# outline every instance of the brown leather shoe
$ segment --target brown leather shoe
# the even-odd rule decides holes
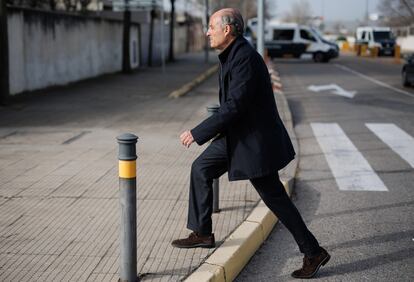
[[[320,267],[324,265],[329,261],[330,257],[329,253],[325,250],[326,249],[321,248],[321,253],[318,255],[314,257],[309,257],[305,256],[303,260],[303,264],[302,268],[297,270],[292,273],[292,277],[296,278],[305,279],[314,277],[318,271]]]
[[[196,232],[192,232],[189,236],[188,238],[174,240],[171,245],[178,248],[194,248],[198,247],[205,248],[214,248],[215,246],[215,241],[214,234],[203,236],[199,234]]]

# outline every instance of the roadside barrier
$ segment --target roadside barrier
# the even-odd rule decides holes
[[[379,53],[379,47],[373,47],[369,49],[369,50],[371,57],[378,57]]]
[[[360,46],[360,56],[366,56],[367,54],[368,46],[364,44]]]
[[[395,45],[394,55],[394,59],[395,63],[399,64],[400,62],[401,64],[401,46],[397,45]]]
[[[137,274],[137,238],[136,233],[137,229],[136,208],[136,161],[137,157],[136,152],[136,145],[138,137],[133,134],[125,133],[117,137],[117,139],[119,146],[119,152],[118,156],[119,162],[119,181],[120,203],[121,220],[120,231],[120,282],[135,282],[139,281]]]
[[[359,53],[360,45],[359,45],[355,43],[354,44],[353,49],[357,56],[359,56]]]
[[[341,46],[341,51],[345,52],[349,52],[350,51],[350,47],[349,42],[345,41],[344,41]]]
[[[366,53],[370,50],[369,49],[367,44],[355,44],[354,47],[354,51],[355,51],[357,56],[365,57],[366,56],[370,56],[370,54]]]
[[[219,179],[217,178],[218,179],[213,179],[213,213],[218,213],[220,212],[219,203]],[[220,106],[215,104],[207,107],[207,112],[209,116],[211,116],[218,112]]]

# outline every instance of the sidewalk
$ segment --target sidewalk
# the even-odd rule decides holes
[[[204,148],[196,146],[186,149],[179,142],[178,136],[183,130],[192,128],[206,116],[206,106],[218,102],[217,76],[213,76],[187,95],[177,99],[168,98],[169,94],[211,67],[203,63],[204,57],[202,53],[182,56],[176,63],[167,65],[165,74],[158,68],[149,68],[131,75],[115,74],[45,91],[39,95],[4,108],[0,108],[0,281],[118,281],[118,243],[119,217],[117,145],[115,137],[124,132],[132,132],[140,137],[137,148],[138,246],[138,270],[143,281],[180,281],[195,269],[215,250],[201,249],[182,250],[171,247],[170,242],[176,238],[186,236],[189,232],[186,227],[189,173],[192,162]],[[218,245],[247,217],[260,198],[247,181],[229,183],[225,174],[220,180],[220,200],[221,214],[213,215],[214,231]],[[279,112],[287,111],[287,105],[279,105]]]

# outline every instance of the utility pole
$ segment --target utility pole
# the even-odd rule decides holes
[[[206,26],[206,30],[205,30],[207,33],[209,22],[209,0],[205,0],[205,14]],[[205,62],[208,63],[209,61],[209,47],[208,38],[209,37],[205,36]]]
[[[175,17],[175,0],[169,0],[171,1],[171,5],[170,22],[170,38],[169,55],[169,61],[174,61],[174,35]]]
[[[9,95],[9,63],[8,40],[7,16],[7,8],[5,0],[1,0],[0,7],[0,104],[6,104],[6,101]]]
[[[263,58],[264,54],[264,0],[257,0],[258,18],[257,40],[257,51]]]
[[[165,24],[164,15],[164,7],[162,3],[161,10],[161,19],[160,23],[161,39],[161,58],[162,68],[162,72],[165,73],[165,52],[164,54],[165,48],[164,31],[164,22]]]
[[[123,29],[123,65],[122,69],[123,73],[131,73],[130,54],[130,35],[131,17],[131,13],[129,7],[129,0],[124,0],[125,2],[125,6],[123,24],[124,24]]]

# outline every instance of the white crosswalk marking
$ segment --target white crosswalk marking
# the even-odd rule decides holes
[[[403,159],[406,161],[414,168],[414,138],[398,127],[394,124],[376,123],[366,123],[366,126],[375,134],[395,152]]]
[[[329,166],[334,176],[340,190],[353,191],[388,191],[387,188],[366,160],[339,126],[337,123],[311,123],[311,127],[318,142],[325,156]]]

